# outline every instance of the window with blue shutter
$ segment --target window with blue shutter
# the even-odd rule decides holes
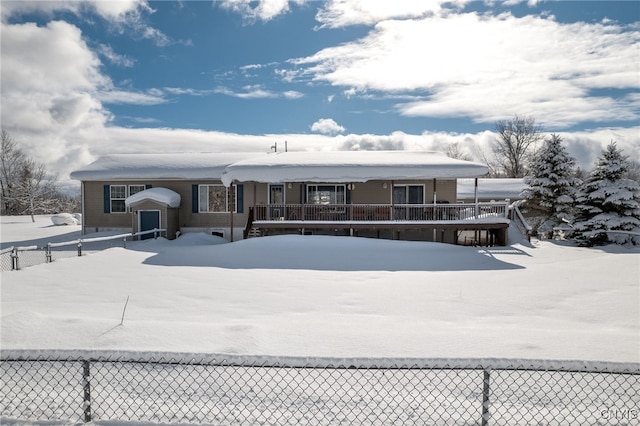
[[[199,192],[199,188],[198,184],[193,184],[192,187],[192,213],[198,213],[199,211],[199,207],[198,209],[199,203],[198,196]]]
[[[104,203],[103,208],[103,212],[105,213],[109,213],[111,212],[110,203],[111,198],[110,195],[110,185],[104,185],[103,188],[103,201]]]
[[[243,184],[239,184],[238,186],[237,184],[237,192],[236,201],[237,205],[236,209],[237,213],[243,213],[244,205],[244,197]]]

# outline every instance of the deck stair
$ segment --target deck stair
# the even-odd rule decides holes
[[[261,237],[263,236],[262,230],[259,228],[254,226],[254,227],[251,228],[248,234],[248,238]]]

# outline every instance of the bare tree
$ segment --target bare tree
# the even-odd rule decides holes
[[[11,136],[4,129],[0,134],[2,145],[0,160],[1,215],[31,215],[32,220],[35,221],[34,214],[51,214],[70,209],[75,210],[76,202],[70,197],[61,193],[57,187],[57,176],[49,174],[44,165],[26,156]]]
[[[35,221],[34,215],[51,213],[56,211],[57,199],[57,190],[55,184],[55,178],[48,175],[44,164],[40,164],[31,159],[26,159],[23,162],[19,178],[13,189],[10,199],[15,202],[17,209],[16,213],[20,215],[30,215],[33,223]]]
[[[495,123],[495,129],[498,135],[493,150],[495,161],[497,165],[507,177],[515,178],[524,177],[527,172],[527,164],[534,153],[536,145],[544,136],[541,131],[541,127],[536,122],[534,117],[522,117],[515,115],[513,119],[499,121]]]
[[[640,183],[640,162],[636,160],[632,160],[628,159],[627,161],[628,165],[628,168],[624,177],[628,179],[630,179]]]
[[[472,160],[471,156],[466,153],[460,146],[459,142],[456,141],[448,145],[448,146],[444,154],[451,158],[463,160],[470,161]]]
[[[2,130],[0,134],[1,143],[0,166],[0,172],[1,208],[2,214],[11,214],[15,213],[15,204],[13,198],[15,187],[20,178],[20,175],[25,159],[23,152],[19,149],[14,139],[6,131]]]

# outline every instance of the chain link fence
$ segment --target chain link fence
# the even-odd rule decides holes
[[[613,425],[637,425],[640,418],[640,364],[527,360],[419,359],[348,359],[260,357],[217,355],[67,352],[29,352],[3,351],[1,358],[0,420],[6,422],[12,419],[81,422],[112,420],[144,422],[231,425]]]
[[[3,271],[19,270],[28,267],[51,262],[61,259],[80,256],[113,247],[126,247],[127,243],[136,237],[148,234],[154,234],[155,238],[166,234],[166,230],[162,229],[154,229],[154,230],[116,235],[103,237],[80,239],[57,243],[50,243],[45,246],[8,247],[0,251],[1,269]]]

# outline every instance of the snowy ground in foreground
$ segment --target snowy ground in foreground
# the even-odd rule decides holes
[[[187,234],[172,242],[162,239],[132,243],[126,248],[114,248],[79,258],[70,258],[17,271],[2,272],[0,346],[4,349],[103,349],[303,356],[357,357],[486,357],[640,361],[640,250],[621,247],[579,248],[552,242],[514,242],[510,247],[476,248],[440,244],[341,237],[299,236],[265,237],[231,243],[203,234]],[[80,226],[53,227],[48,217],[38,217],[34,225],[28,217],[2,217],[2,247],[78,238]],[[123,326],[119,326],[126,297],[130,297]]]

